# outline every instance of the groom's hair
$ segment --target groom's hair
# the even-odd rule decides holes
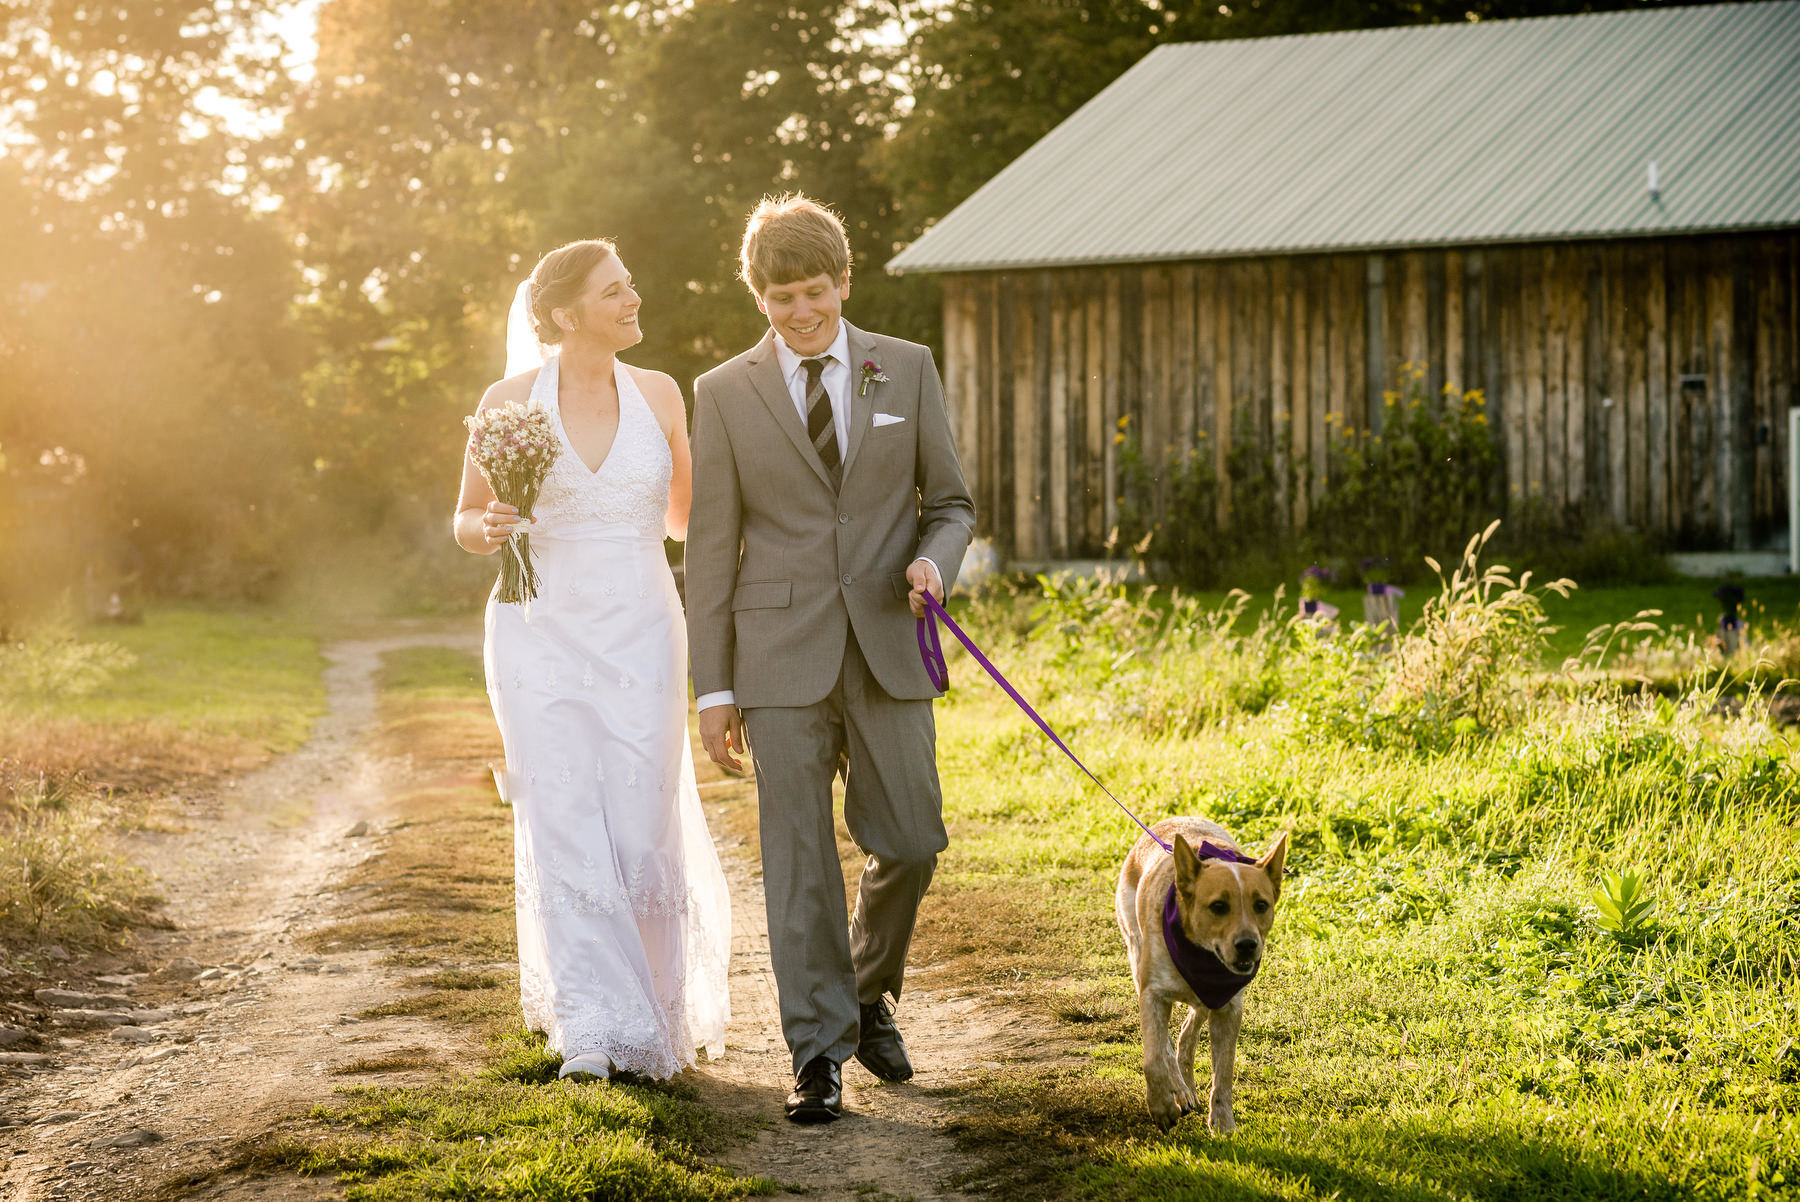
[[[836,280],[848,280],[852,258],[844,225],[835,213],[798,192],[763,198],[748,219],[741,250],[740,277],[757,297],[770,285],[790,283],[825,274]]]
[[[548,253],[539,261],[530,276],[529,313],[537,340],[544,345],[559,344],[565,333],[552,316],[555,309],[569,307],[579,298],[593,269],[617,251],[614,243],[605,239],[589,239],[566,244]]]

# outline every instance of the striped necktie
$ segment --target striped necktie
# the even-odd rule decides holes
[[[805,371],[805,388],[808,435],[827,471],[835,488],[841,484],[840,453],[833,417],[831,400],[823,382],[822,374],[830,356],[802,359],[802,365]]]

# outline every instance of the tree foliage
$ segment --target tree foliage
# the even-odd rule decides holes
[[[844,213],[857,255],[850,319],[924,341],[937,337],[936,284],[883,272],[890,256],[1159,43],[1580,10],[1557,0],[1255,0],[1251,3],[859,0],[588,0],[325,0],[311,72],[294,75],[270,24],[283,0],[16,0],[0,19],[0,233],[16,251],[0,263],[0,521],[45,534],[8,548],[38,570],[4,573],[0,625],[24,578],[59,581],[55,550],[74,563],[127,541],[158,589],[206,593],[267,591],[281,574],[326,576],[314,550],[362,555],[358,576],[420,599],[474,580],[445,535],[465,414],[502,368],[504,318],[514,288],[540,254],[574,237],[613,236],[640,286],[647,339],[632,359],[687,381],[755,341],[764,325],[734,273],[743,217],[764,193],[801,188]]]
[[[29,559],[4,564],[5,591],[15,595],[56,574],[42,566],[93,555],[145,557],[169,588],[211,592],[255,577],[269,472],[287,452],[266,418],[300,366],[283,342],[282,326],[293,295],[290,255],[278,230],[257,213],[259,149],[247,115],[283,104],[286,84],[275,47],[257,33],[269,0],[191,0],[162,6],[36,0],[9,5],[0,21],[0,121],[6,152],[0,163],[0,225],[10,252],[0,259],[0,446],[8,450],[0,490],[0,519],[20,535],[8,549]]]

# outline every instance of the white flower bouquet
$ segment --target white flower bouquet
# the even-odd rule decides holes
[[[561,450],[553,415],[543,408],[512,402],[463,418],[469,433],[469,455],[501,502],[515,507],[522,518],[529,518],[547,472]],[[521,532],[511,534],[502,546],[498,601],[524,603],[536,597],[539,580],[532,564],[528,534]]]

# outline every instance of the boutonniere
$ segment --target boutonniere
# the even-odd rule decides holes
[[[878,364],[872,360],[865,360],[861,366],[861,385],[858,396],[866,396],[871,383],[888,382],[889,379]]]

